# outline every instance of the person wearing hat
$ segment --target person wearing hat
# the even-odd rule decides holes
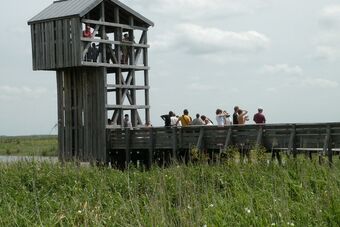
[[[264,124],[266,123],[266,119],[263,113],[263,109],[262,107],[258,107],[258,113],[255,114],[253,118],[254,122],[257,124]]]

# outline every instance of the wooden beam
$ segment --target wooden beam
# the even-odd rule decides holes
[[[149,86],[130,85],[120,85],[108,84],[107,87],[109,89],[108,92],[111,88],[113,90],[111,91],[116,91],[116,87],[117,88],[123,89],[121,88],[132,90],[130,89],[141,90],[149,89],[151,87]]]
[[[123,46],[126,46],[138,48],[150,48],[150,45],[144,44],[129,43],[127,42],[115,41],[104,39],[99,39],[91,38],[81,37],[81,41],[86,42],[93,42],[107,44],[111,44]]]
[[[128,69],[141,70],[149,70],[149,67],[141,66],[137,66],[121,64],[117,64],[101,63],[92,62],[82,61],[82,65],[85,66],[101,67],[114,68]]]
[[[130,30],[139,30],[146,31],[149,29],[147,28],[138,26],[134,26],[122,24],[118,23],[120,22],[113,23],[109,22],[101,21],[96,20],[82,19],[82,23],[93,24],[98,25],[102,25],[110,27],[125,29]]]
[[[121,109],[126,110],[132,110],[143,109],[150,108],[150,106],[142,105],[106,105],[106,108],[109,110]]]

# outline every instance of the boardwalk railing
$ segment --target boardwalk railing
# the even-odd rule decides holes
[[[113,164],[122,167],[126,166],[131,162],[142,162],[150,167],[154,161],[161,159],[176,159],[194,147],[202,151],[217,152],[232,146],[242,149],[248,150],[257,145],[262,146],[269,152],[273,152],[274,155],[282,151],[291,154],[295,157],[300,151],[307,151],[311,154],[318,151],[320,157],[327,155],[331,163],[332,161],[333,153],[339,151],[340,145],[340,123],[320,123],[316,124],[278,124],[231,126],[222,127],[214,126],[198,126],[170,128],[163,127],[157,128],[115,129],[107,129],[107,141],[108,157]]]

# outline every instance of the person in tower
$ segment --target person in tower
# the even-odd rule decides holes
[[[85,27],[85,30],[83,32],[83,37],[90,38],[92,37],[91,27],[87,24]]]

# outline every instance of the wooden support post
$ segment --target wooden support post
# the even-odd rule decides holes
[[[148,49],[146,48],[144,48],[143,55],[143,65],[147,67],[149,63],[148,62]],[[148,70],[144,70],[144,84],[147,88],[149,85],[149,72]],[[146,89],[145,92],[145,105],[148,106],[150,106],[149,91],[149,89]],[[148,107],[145,111],[145,120],[146,122],[150,122],[150,108]],[[143,34],[145,38],[144,39],[145,44],[147,44],[148,41],[147,34],[146,30],[144,34]]]
[[[229,127],[226,138],[224,146],[224,150],[225,148],[226,150],[231,142],[232,128],[233,127]]]
[[[178,128],[174,127],[172,129],[172,161],[178,160],[177,159],[177,129]]]
[[[201,126],[199,136],[196,146],[198,150],[202,151],[203,149],[203,142],[204,132],[204,128],[202,127]]]
[[[326,131],[326,135],[324,140],[324,144],[322,152],[319,153],[319,163],[322,164],[323,160],[323,155],[327,154],[325,153],[327,152],[329,164],[332,165],[333,159],[333,154],[331,146],[331,129],[330,125],[327,125]]]
[[[295,123],[292,127],[291,131],[290,136],[288,147],[288,154],[289,154],[293,153],[293,157],[295,158],[297,157],[297,153],[295,141],[296,133],[296,126]]]
[[[100,44],[103,46],[102,51],[102,62],[105,63],[107,62],[107,56],[106,49],[107,51],[106,45],[108,45],[104,43]],[[101,4],[101,21],[104,22],[105,22],[105,2],[104,0]],[[101,27],[101,39],[106,40],[107,38],[106,32],[106,28],[103,24]]]
[[[263,127],[261,125],[258,131],[256,143],[256,146],[261,146],[262,144],[263,131]]]
[[[128,169],[129,168],[130,158],[130,143],[131,139],[130,136],[131,138],[130,130],[131,129],[127,128],[125,130],[125,169]]]
[[[135,53],[135,48],[132,46],[128,46],[125,48],[128,48],[129,64],[135,66],[135,56],[134,51]],[[131,122],[133,127],[136,127],[139,122],[138,123],[137,114],[137,109],[133,109],[132,111],[131,109]],[[131,97],[132,101],[131,105],[135,105],[137,104],[136,95],[136,91],[135,89],[131,89],[130,94],[131,92]],[[136,85],[135,71],[134,69],[130,69],[132,70],[130,71],[132,75],[131,85],[134,86]],[[134,43],[134,34],[133,30],[130,30],[129,33],[129,41],[132,43]],[[134,19],[131,15],[129,18],[129,22],[130,26],[134,26]]]
[[[154,143],[154,132],[153,128],[150,128],[149,131],[149,146],[147,158],[147,169],[151,169],[153,160]]]

